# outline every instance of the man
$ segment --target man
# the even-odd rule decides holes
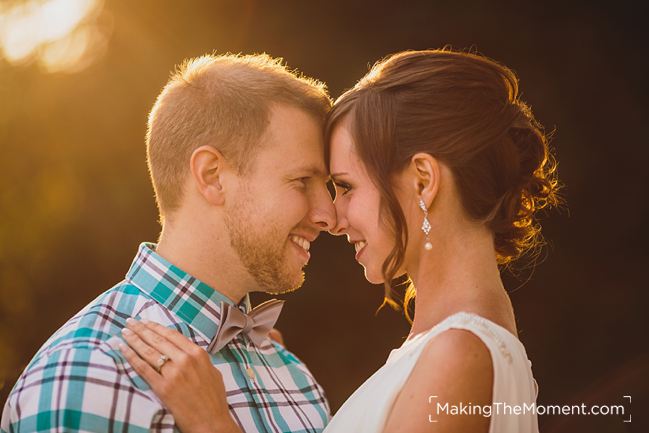
[[[327,177],[323,154],[322,123],[331,103],[323,85],[311,79],[299,77],[268,56],[205,56],[185,62],[162,90],[150,114],[147,137],[147,159],[163,226],[158,245],[142,243],[125,280],[98,297],[54,334],[37,353],[15,385],[3,410],[1,432],[52,431],[173,431],[176,422],[145,383],[126,362],[119,351],[120,333],[129,317],[152,320],[179,331],[210,353],[211,359],[223,376],[232,417],[245,432],[316,432],[322,430],[329,418],[329,409],[322,390],[305,366],[284,348],[265,337],[253,340],[246,329],[223,342],[224,316],[235,309],[249,314],[248,293],[255,291],[275,293],[297,290],[304,281],[303,268],[309,259],[309,246],[321,232],[334,226],[335,213],[326,185]]]

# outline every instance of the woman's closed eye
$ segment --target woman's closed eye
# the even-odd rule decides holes
[[[341,190],[343,191],[341,195],[346,195],[347,193],[351,191],[352,187],[351,185],[345,182],[341,181],[334,181],[334,185],[336,186],[336,191]]]

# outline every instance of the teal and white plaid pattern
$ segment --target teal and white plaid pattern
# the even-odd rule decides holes
[[[155,244],[142,243],[124,281],[101,295],[72,318],[47,341],[31,361],[12,390],[3,410],[0,433],[72,431],[97,432],[177,432],[173,417],[164,407],[147,385],[126,362],[117,348],[121,341],[120,332],[129,317],[156,321],[181,332],[195,343],[206,349],[215,336],[220,322],[222,302],[233,303],[229,299],[173,265],[154,252]],[[219,352],[211,355],[213,363],[222,373],[231,414],[245,432],[321,432],[329,419],[329,408],[323,391],[307,368],[292,354],[278,344],[268,339],[258,348],[242,333]],[[246,312],[251,308],[247,299],[236,307]],[[249,377],[248,368],[254,370],[254,378]]]

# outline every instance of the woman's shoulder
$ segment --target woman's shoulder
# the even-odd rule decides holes
[[[447,322],[445,328],[449,330],[464,330],[470,332],[486,346],[491,353],[493,361],[502,362],[511,364],[516,355],[527,357],[524,347],[516,335],[516,329],[515,324],[508,325],[508,321],[505,317],[499,320],[491,317],[489,318],[475,313],[462,311],[453,315]]]
[[[422,424],[421,420],[430,417],[432,405],[449,403],[453,404],[470,402],[482,406],[491,405],[494,374],[490,352],[481,339],[469,330],[451,328],[442,330],[441,330],[426,342],[406,382],[400,392],[386,425],[385,431],[389,431],[391,426],[400,426],[404,431],[417,432],[430,428],[430,424]],[[488,427],[488,420],[481,417],[458,417],[448,416],[443,413],[433,413],[435,419],[449,431],[485,431]]]
[[[482,382],[490,389],[491,385],[493,367],[491,354],[483,339],[470,330],[450,327],[435,335],[426,343],[420,355],[412,375],[422,374],[422,381],[441,384],[448,381],[450,385],[456,386],[461,382],[473,383],[477,389]],[[436,377],[431,377],[431,365],[435,366]]]
[[[529,362],[522,343],[510,330],[481,315],[469,312],[461,311],[446,318],[431,330],[421,335],[416,362],[411,373],[413,381],[432,384],[442,387],[446,384],[453,387],[466,383],[476,389],[482,388],[491,390],[494,380],[494,374],[510,368],[519,361],[527,361],[521,368],[527,369]]]
[[[493,401],[533,401],[532,379],[525,349],[518,339],[510,330],[479,314],[462,311],[449,316],[428,330],[416,335],[406,342],[401,350],[403,358],[409,358],[409,376],[400,391],[388,421],[388,426],[408,426],[403,431],[420,432],[422,428],[421,424],[410,420],[420,420],[435,407],[459,404],[471,404],[482,407],[490,406]],[[436,412],[439,427],[444,426],[449,431],[488,431],[490,419],[481,417],[457,417],[445,412]]]
[[[415,377],[421,376],[421,381],[431,383],[446,383],[450,385],[466,380],[477,385],[485,385],[489,382],[494,397],[507,398],[520,394],[536,393],[531,367],[524,345],[510,330],[478,314],[465,312],[460,312],[446,319],[441,327],[422,341],[419,356],[411,374]]]

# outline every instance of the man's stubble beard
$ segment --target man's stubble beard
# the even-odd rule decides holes
[[[255,201],[242,196],[248,193],[242,195],[238,203],[233,206],[226,215],[225,220],[226,227],[229,233],[231,246],[237,254],[248,273],[252,276],[258,285],[260,291],[272,294],[280,294],[294,291],[301,287],[305,278],[305,273],[301,270],[297,273],[292,273],[287,269],[285,259],[286,243],[289,242],[288,238],[282,235],[281,230],[275,225],[257,222],[252,218],[254,210],[246,205]]]

